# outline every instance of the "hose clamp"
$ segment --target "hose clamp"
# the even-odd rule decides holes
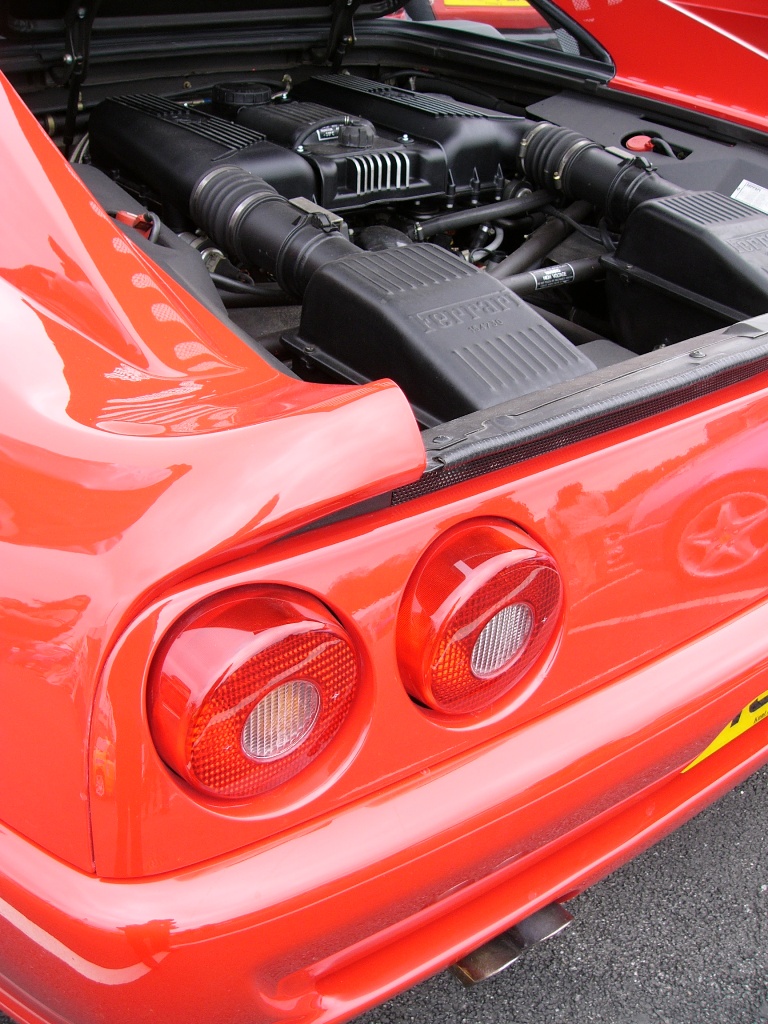
[[[558,166],[552,175],[552,183],[554,188],[558,190],[563,190],[563,180],[566,168],[576,154],[586,149],[593,148],[599,148],[596,143],[588,139],[584,138],[573,143],[564,153],[561,158]]]
[[[231,165],[222,165],[205,173],[198,181],[194,187],[189,202],[190,209],[194,211],[196,205],[204,191],[213,179],[221,175],[232,171]]]
[[[233,244],[238,249],[237,243],[239,228],[242,221],[254,208],[264,202],[276,200],[286,202],[274,192],[269,192],[263,190],[249,194],[240,201],[229,216],[227,223],[227,233]],[[238,255],[242,258],[243,254],[238,251]]]
[[[520,144],[518,155],[519,166],[524,175],[526,171],[525,162],[526,150],[530,143],[537,134],[546,129],[554,128],[555,126],[546,121],[542,121],[533,127],[523,138]]]

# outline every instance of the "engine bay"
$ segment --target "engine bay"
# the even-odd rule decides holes
[[[435,425],[573,382],[587,374],[768,311],[768,175],[768,155],[751,141],[733,142],[689,131],[577,93],[557,93],[519,109],[501,101],[493,107],[467,101],[452,82],[407,71],[381,78],[323,69],[295,83],[290,75],[218,81],[204,94],[189,98],[145,92],[115,94],[95,105],[70,160],[96,197],[170,274],[289,371],[305,379],[348,383],[390,377],[403,388],[422,427]]]

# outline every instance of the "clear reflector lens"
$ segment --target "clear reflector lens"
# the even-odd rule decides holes
[[[525,647],[532,633],[534,621],[530,606],[523,603],[515,603],[502,609],[490,619],[479,635],[473,647],[471,658],[471,672],[480,679],[492,676],[509,666]]]
[[[272,761],[284,756],[297,748],[310,733],[319,715],[321,700],[318,688],[311,681],[293,680],[277,687],[262,699],[248,717],[242,731],[242,748],[248,756],[258,761]]]

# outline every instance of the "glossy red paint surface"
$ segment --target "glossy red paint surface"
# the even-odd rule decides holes
[[[738,703],[768,686],[768,654],[762,641],[768,624],[765,603],[689,645],[506,736],[317,819],[305,827],[281,832],[238,855],[216,859],[190,870],[132,883],[111,882],[82,874],[32,849],[8,832],[0,834],[0,931],[37,955],[4,984],[30,988],[53,1012],[85,1023],[109,1016],[116,1020],[206,1021],[215,1010],[224,1019],[240,1016],[245,1006],[260,1020],[329,1021],[344,1018],[450,962],[497,930],[554,898],[574,892],[689,815],[724,786],[732,785],[768,754],[768,724],[762,724],[692,772],[681,775],[678,769]],[[574,811],[564,828],[563,805]]]
[[[435,19],[441,21],[465,20],[489,24],[502,31],[526,31],[532,29],[544,29],[548,27],[546,22],[536,10],[525,0],[430,0]],[[406,20],[407,16],[403,9],[388,17]]]
[[[5,318],[0,396],[0,629],[7,708],[0,727],[0,942],[19,951],[0,966],[0,1002],[20,1019],[133,1022],[255,1019],[310,1024],[338,1022],[439,969],[522,917],[593,882],[735,783],[768,757],[768,724],[762,723],[689,773],[680,772],[739,710],[768,688],[768,479],[768,380],[762,375],[654,417],[402,505],[375,504],[351,518],[315,521],[418,478],[425,463],[421,440],[408,404],[394,384],[336,387],[302,384],[258,356],[158,270],[101,211],[9,90],[0,99],[0,158],[12,187],[1,193],[0,292]],[[359,689],[336,738],[305,771],[258,798],[224,802],[197,792],[169,770],[153,743],[147,701],[153,659],[186,616],[222,592],[263,585],[290,588],[322,603],[352,639],[361,662]],[[563,615],[539,663],[489,708],[450,717],[415,704],[403,684],[397,625],[423,554],[452,531],[491,520],[528,537],[558,565],[564,584]]]
[[[767,548],[722,575],[696,574],[675,555],[690,513],[687,499],[678,515],[670,514],[667,482],[674,472],[685,482],[678,493],[693,502],[712,500],[704,486],[716,465],[729,465],[735,444],[751,464],[755,489],[760,490],[761,445],[768,402],[765,393],[743,386],[692,404],[684,421],[671,413],[638,427],[575,446],[522,467],[452,489],[449,501],[444,493],[279,542],[241,560],[230,571],[212,570],[148,607],[116,645],[106,671],[93,719],[92,757],[109,764],[113,785],[92,803],[98,871],[111,878],[163,872],[256,841],[376,790],[381,781],[396,781],[497,736],[568,701],[600,687],[721,622],[764,597]],[[258,581],[280,583],[320,595],[365,653],[359,704],[329,757],[277,793],[265,795],[257,804],[226,808],[194,798],[167,773],[149,744],[143,691],[136,684],[165,633],[187,609],[219,590]],[[564,575],[566,616],[563,635],[555,653],[524,685],[483,715],[458,717],[452,725],[411,703],[400,683],[395,638],[397,613],[411,572],[430,543],[454,524],[486,514],[511,521],[546,543]],[[665,524],[651,524],[650,505]],[[747,436],[744,448],[734,439]]]
[[[763,88],[768,58],[768,22],[764,5],[758,0],[705,0],[701,2],[661,0],[639,3],[632,0],[558,0],[558,6],[590,33],[608,52],[617,70],[610,86],[622,91],[664,101],[763,130],[768,129],[768,119]]]
[[[86,871],[93,867],[88,810],[88,734],[95,682],[117,630],[158,586],[189,574],[191,564],[215,563],[264,538],[381,488],[419,475],[424,456],[416,425],[401,393],[387,382],[359,388],[332,388],[300,384],[268,365],[203,308],[195,306],[135,249],[97,207],[22,104],[7,90],[0,102],[0,157],[6,177],[0,208],[7,231],[0,255],[0,298],[4,310],[3,373],[0,383],[0,537],[3,565],[0,630],[8,701],[24,713],[3,717],[0,738],[5,754],[0,767],[4,822]]]

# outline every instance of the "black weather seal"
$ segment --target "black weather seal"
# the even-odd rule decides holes
[[[398,505],[622,427],[678,407],[768,371],[768,314],[627,361],[571,381],[571,394],[558,387],[559,392],[543,404],[540,396],[531,396],[530,405],[523,399],[511,410],[505,407],[479,412],[426,431],[423,435],[427,452],[427,469],[419,480],[392,492],[392,505]]]
[[[577,22],[568,17],[557,3],[552,0],[532,0],[531,6],[538,10],[547,21],[561,27],[575,39],[582,50],[602,63],[609,66],[613,66],[611,56],[593,36]]]
[[[544,405],[528,408],[515,415],[500,409],[495,417],[487,410],[423,432],[428,458],[427,469],[420,479],[411,484],[346,507],[301,526],[286,536],[292,537],[398,505],[530,459],[678,407],[768,371],[768,314],[630,360],[633,368],[621,373],[621,365],[608,367],[589,375],[588,382],[578,394],[557,397]],[[519,419],[516,429],[508,424]],[[606,380],[613,371],[614,380]]]

